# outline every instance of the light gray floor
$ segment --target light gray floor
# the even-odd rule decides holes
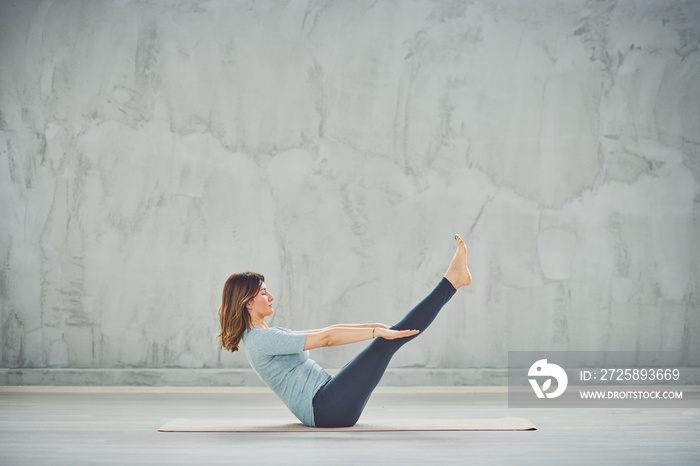
[[[22,387],[0,387],[0,465],[35,464],[326,464],[511,464],[700,464],[700,409],[508,409],[506,389],[483,387],[378,389],[368,404],[363,419],[383,418],[526,417],[536,424],[540,430],[527,432],[262,433],[158,433],[158,427],[174,417],[292,419],[286,409],[267,389],[237,389]]]

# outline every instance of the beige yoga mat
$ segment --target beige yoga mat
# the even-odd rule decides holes
[[[279,421],[240,419],[173,419],[162,426],[158,431],[163,432],[341,432],[345,431],[352,432],[426,431],[516,431],[537,430],[536,426],[527,419],[515,417],[504,417],[489,419],[398,419],[378,421],[362,421],[352,427],[338,428],[329,428],[307,427],[300,423],[291,423],[287,420]]]

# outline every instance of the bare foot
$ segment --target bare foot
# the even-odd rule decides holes
[[[467,246],[459,235],[455,235],[455,239],[457,243],[457,250],[454,255],[447,271],[444,276],[452,284],[455,289],[459,289],[461,287],[470,285],[472,282],[471,274],[467,266]]]

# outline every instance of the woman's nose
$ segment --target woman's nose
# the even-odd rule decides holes
[[[271,302],[275,299],[273,295],[269,293],[268,292],[269,301]]]

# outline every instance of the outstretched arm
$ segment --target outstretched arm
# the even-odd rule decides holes
[[[367,327],[361,327],[333,326],[322,329],[309,331],[307,334],[304,350],[308,350],[323,347],[343,345],[371,339],[375,337],[381,337],[387,339],[405,338],[419,333],[419,330],[391,330],[381,323],[379,326]]]
[[[379,327],[384,328],[388,328],[388,326],[384,324],[380,323],[365,323],[363,324],[338,324],[330,326],[329,328],[349,327],[352,328],[374,328]]]
[[[348,328],[376,328],[374,327],[388,328],[388,326],[384,324],[380,323],[370,323],[352,324],[344,323],[342,324],[337,324],[327,327],[319,329],[308,330],[309,333],[314,332],[318,332],[326,330],[330,328],[341,328],[339,327]]]
[[[381,323],[372,323],[350,324],[345,323],[341,324],[337,324],[329,326],[324,328],[307,330],[306,333],[317,333],[326,331],[332,328],[390,328],[386,325]]]

